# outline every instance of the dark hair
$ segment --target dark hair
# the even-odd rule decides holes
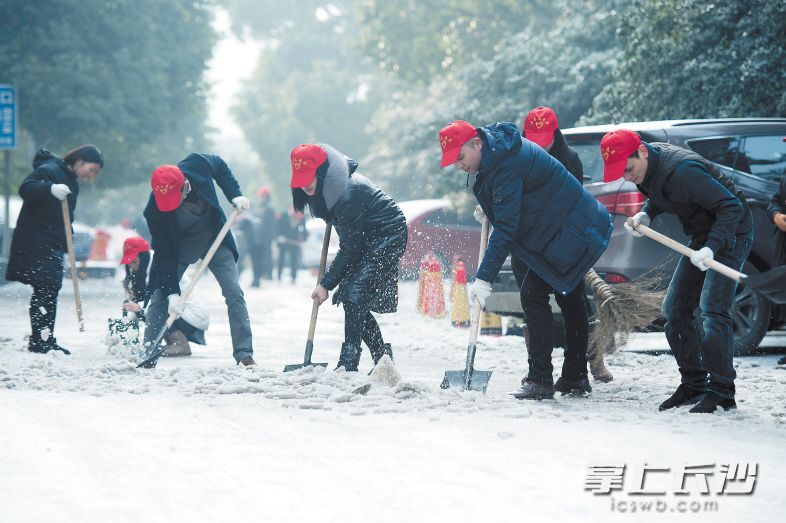
[[[639,151],[637,148],[630,156],[629,154],[629,158],[639,158],[640,156]]]
[[[309,196],[301,188],[292,188],[292,194],[293,208],[297,211],[302,213],[308,204],[312,216],[323,219],[328,218],[328,211],[323,192],[323,187],[329,163],[329,161],[325,161],[317,170],[316,175],[317,182],[315,196]]]
[[[67,165],[72,166],[79,160],[89,163],[97,163],[103,169],[104,165],[103,155],[96,145],[89,144],[81,145],[69,151],[64,155],[63,160]]]

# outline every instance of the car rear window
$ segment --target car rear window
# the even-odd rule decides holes
[[[583,166],[584,179],[583,184],[594,183],[603,181],[603,161],[600,152],[600,136],[597,140],[586,139],[578,140],[571,140],[569,144],[572,149],[574,149],[579,156]]]

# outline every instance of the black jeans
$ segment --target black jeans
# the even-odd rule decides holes
[[[286,264],[286,260],[288,257],[291,274],[291,279],[293,283],[296,281],[296,276],[300,261],[300,246],[283,243],[279,244],[278,271],[278,280],[280,281],[282,278],[283,271]]]
[[[736,373],[733,366],[734,340],[731,312],[737,285],[735,281],[712,270],[704,272],[693,265],[688,258],[683,256],[679,261],[663,304],[663,312],[666,319],[665,334],[678,364],[682,383],[694,389],[713,391],[726,398],[734,398]],[[750,252],[753,241],[753,232],[736,236],[727,246],[715,253],[714,260],[740,271]],[[700,307],[703,324],[703,337],[698,331],[694,322],[694,311]],[[695,250],[703,245],[692,242],[688,245]]]
[[[528,358],[529,370],[526,380],[546,384],[553,384],[553,366],[551,360],[553,345],[553,320],[552,311],[549,301],[549,294],[554,293],[564,318],[565,330],[565,345],[562,377],[568,380],[575,381],[587,376],[587,352],[589,329],[589,323],[586,306],[583,281],[572,291],[565,295],[556,292],[540,277],[520,260],[512,256],[512,266],[515,278],[520,289],[520,296],[529,334]]]
[[[32,340],[48,339],[54,337],[54,329],[57,310],[57,300],[61,286],[34,286],[30,302],[29,312],[32,331],[31,336]],[[42,332],[47,331],[47,335],[42,338]]]

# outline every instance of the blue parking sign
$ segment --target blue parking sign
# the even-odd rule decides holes
[[[5,84],[0,84],[0,150],[5,149],[16,149],[17,114],[16,90],[13,86]]]

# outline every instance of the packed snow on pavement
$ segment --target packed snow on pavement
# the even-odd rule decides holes
[[[192,345],[192,357],[162,359],[154,370],[137,369],[130,351],[105,345],[108,317],[118,317],[123,292],[117,280],[88,280],[80,283],[87,330],[78,332],[70,282],[64,281],[55,335],[73,354],[27,352],[29,287],[13,284],[0,289],[0,521],[446,521],[536,519],[669,521],[668,513],[686,512],[690,520],[772,521],[786,509],[786,370],[775,365],[780,353],[736,358],[738,411],[693,416],[684,409],[659,414],[656,407],[679,384],[676,365],[661,334],[637,335],[607,362],[615,377],[609,384],[594,382],[592,394],[585,398],[563,397],[540,402],[517,401],[510,396],[526,373],[527,361],[523,337],[480,337],[475,368],[493,371],[487,394],[439,389],[444,371],[463,369],[469,331],[451,327],[448,319],[424,318],[415,311],[417,283],[402,283],[399,313],[379,317],[383,334],[393,346],[396,367],[379,367],[370,377],[371,361],[366,350],[358,373],[333,372],[343,335],[342,310],[326,304],[320,309],[313,360],[331,365],[284,374],[283,365],[302,361],[311,308],[313,276],[302,270],[297,284],[264,281],[261,289],[246,289],[254,336],[256,368],[242,369],[233,362],[226,310],[217,284],[210,275],[199,282],[194,298],[205,302],[212,316],[206,346]],[[716,492],[725,464],[749,464],[746,481],[755,481],[755,490],[747,496]],[[713,474],[685,476],[685,495],[676,495],[681,468],[702,465]],[[612,474],[623,482],[603,495],[594,486]],[[562,350],[554,350],[555,374],[560,373]],[[727,472],[728,486],[745,487]],[[700,494],[705,477],[711,493]],[[767,338],[771,345],[779,346],[778,335]],[[652,502],[655,508],[642,508],[638,502]],[[635,490],[664,493],[631,495]]]

